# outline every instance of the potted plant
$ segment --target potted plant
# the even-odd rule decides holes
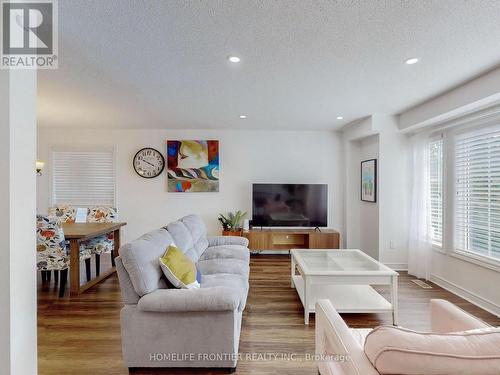
[[[230,212],[226,216],[220,213],[218,219],[222,225],[223,231],[223,236],[241,236],[242,232],[241,221],[245,217],[247,213],[239,210],[236,213]]]

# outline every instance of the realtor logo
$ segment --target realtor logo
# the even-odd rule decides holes
[[[40,0],[36,1],[1,1],[2,36],[1,61],[1,68],[6,69],[57,69],[57,5],[54,0]]]

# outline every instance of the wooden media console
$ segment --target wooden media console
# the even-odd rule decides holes
[[[254,228],[241,234],[249,240],[249,250],[289,250],[294,248],[309,249],[339,249],[340,237],[339,232],[329,229],[321,229],[321,231],[310,229],[263,229]]]

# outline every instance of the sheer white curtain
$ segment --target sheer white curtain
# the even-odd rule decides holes
[[[431,236],[430,205],[430,173],[429,175],[430,157],[429,138],[427,134],[419,134],[412,137],[412,174],[411,207],[408,259],[408,273],[419,278],[429,279],[431,275],[432,243]]]

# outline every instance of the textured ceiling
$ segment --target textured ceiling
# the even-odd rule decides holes
[[[474,0],[384,0],[313,1],[309,0],[208,1],[180,0],[59,0],[59,70],[39,72],[39,124],[43,126],[139,128],[333,129],[359,118],[375,113],[396,114],[496,66],[500,61],[500,0]],[[225,58],[231,54],[239,55],[243,62],[232,66]],[[402,62],[413,55],[422,58],[419,64],[408,66]],[[239,114],[248,114],[248,119],[240,120]],[[345,120],[335,120],[341,114]]]

